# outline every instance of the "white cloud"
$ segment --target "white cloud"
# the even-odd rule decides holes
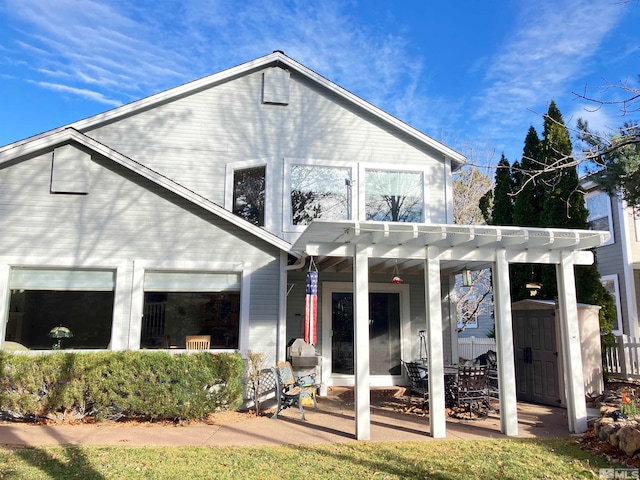
[[[606,135],[613,134],[616,130],[620,119],[611,116],[606,109],[600,107],[593,103],[579,102],[565,119],[565,123],[571,127],[575,127],[575,123],[580,119],[587,121],[590,129],[595,132]]]
[[[108,105],[117,107],[123,104],[120,101],[107,98],[101,93],[85,89],[70,87],[65,85],[42,82],[38,82],[38,85],[48,89],[68,93]]]
[[[562,2],[550,1],[532,2],[520,11],[518,21],[505,37],[510,39],[491,60],[485,80],[487,85],[476,99],[475,118],[493,126],[492,136],[506,139],[513,136],[524,139],[525,131],[513,132],[514,125],[527,124],[536,118],[530,111],[543,108],[551,99],[569,94],[574,78],[583,78],[591,69],[591,59],[608,33],[615,27],[623,12],[622,6],[604,2],[583,2],[576,0]]]
[[[116,5],[96,0],[85,0],[80,4],[72,0],[58,0],[54,2],[43,2],[36,0],[9,0],[8,12],[15,17],[14,21],[24,24],[17,33],[24,33],[15,45],[32,58],[32,76],[48,72],[55,72],[54,76],[60,78],[61,74],[71,75],[67,85],[74,87],[89,85],[99,86],[114,96],[125,97],[136,94],[131,92],[154,90],[164,85],[166,81],[187,80],[184,66],[186,62],[180,56],[164,48],[158,43],[145,23],[128,18]]]
[[[222,0],[163,0],[150,7],[146,4],[116,0],[84,0],[80,9],[76,0],[58,0],[51,2],[36,0],[6,0],[18,39],[14,45],[28,58],[26,77],[38,84],[66,86],[69,93],[77,92],[102,103],[128,102],[269,53],[278,49],[354,93],[425,131],[433,131],[440,126],[427,121],[443,121],[436,115],[425,115],[424,111],[437,109],[439,104],[425,95],[423,60],[411,55],[406,39],[381,27],[369,26],[347,13],[348,3],[335,0],[315,2],[280,0],[255,0],[239,3]]]

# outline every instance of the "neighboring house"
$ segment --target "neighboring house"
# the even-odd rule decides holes
[[[419,331],[426,331],[430,376],[430,427],[433,437],[445,436],[443,358],[457,358],[456,318],[452,292],[455,275],[464,269],[493,268],[495,314],[500,377],[502,432],[517,435],[517,413],[508,274],[509,263],[545,263],[558,265],[562,346],[571,432],[586,430],[583,383],[575,362],[580,358],[580,345],[574,334],[577,322],[572,266],[594,261],[589,249],[604,242],[603,232],[508,227],[452,225],[452,172],[464,164],[465,157],[359,98],[278,51],[261,58],[89,118],[0,148],[0,293],[0,349],[9,341],[35,351],[51,350],[59,340],[48,336],[54,327],[66,326],[74,337],[61,339],[61,348],[126,350],[184,348],[187,334],[210,334],[212,351],[263,352],[268,366],[286,357],[287,344],[303,335],[306,272],[315,265],[319,272],[317,350],[322,385],[356,385],[356,438],[369,439],[369,385],[404,384],[400,361],[420,358]]]
[[[638,323],[638,303],[640,280],[640,219],[634,209],[626,205],[620,195],[610,195],[603,191],[592,181],[587,180],[582,182],[585,190],[585,203],[589,211],[588,223],[591,229],[610,231],[610,239],[602,245],[596,249],[598,268],[603,284],[613,296],[617,310],[617,324],[613,327],[614,334],[619,335],[623,334],[635,337],[640,336],[640,331]]]
[[[458,332],[458,338],[464,338],[474,337],[479,338],[488,338],[494,334],[494,320],[492,315],[481,312],[473,316],[475,317],[465,325],[463,330]],[[462,322],[459,322],[457,326],[459,330],[463,327]]]

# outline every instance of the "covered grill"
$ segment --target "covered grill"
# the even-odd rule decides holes
[[[314,346],[305,342],[302,338],[298,338],[289,342],[287,350],[287,356],[294,370],[299,371],[304,371],[315,370],[315,367],[320,364],[320,356],[317,354]]]

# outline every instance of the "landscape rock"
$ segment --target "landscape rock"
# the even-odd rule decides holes
[[[613,445],[623,450],[629,457],[632,457],[640,451],[640,432],[637,421],[630,421],[620,427],[618,431],[614,436],[617,441],[617,445]]]

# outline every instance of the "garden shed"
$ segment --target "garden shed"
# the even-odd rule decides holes
[[[536,300],[528,299],[513,303],[512,307],[517,396],[518,400],[557,406],[567,406],[563,363],[565,357],[560,342],[560,312],[555,302],[550,300]],[[600,393],[604,389],[599,320],[599,306],[577,303],[578,328],[582,357],[582,371],[584,379],[584,388],[586,393]]]

